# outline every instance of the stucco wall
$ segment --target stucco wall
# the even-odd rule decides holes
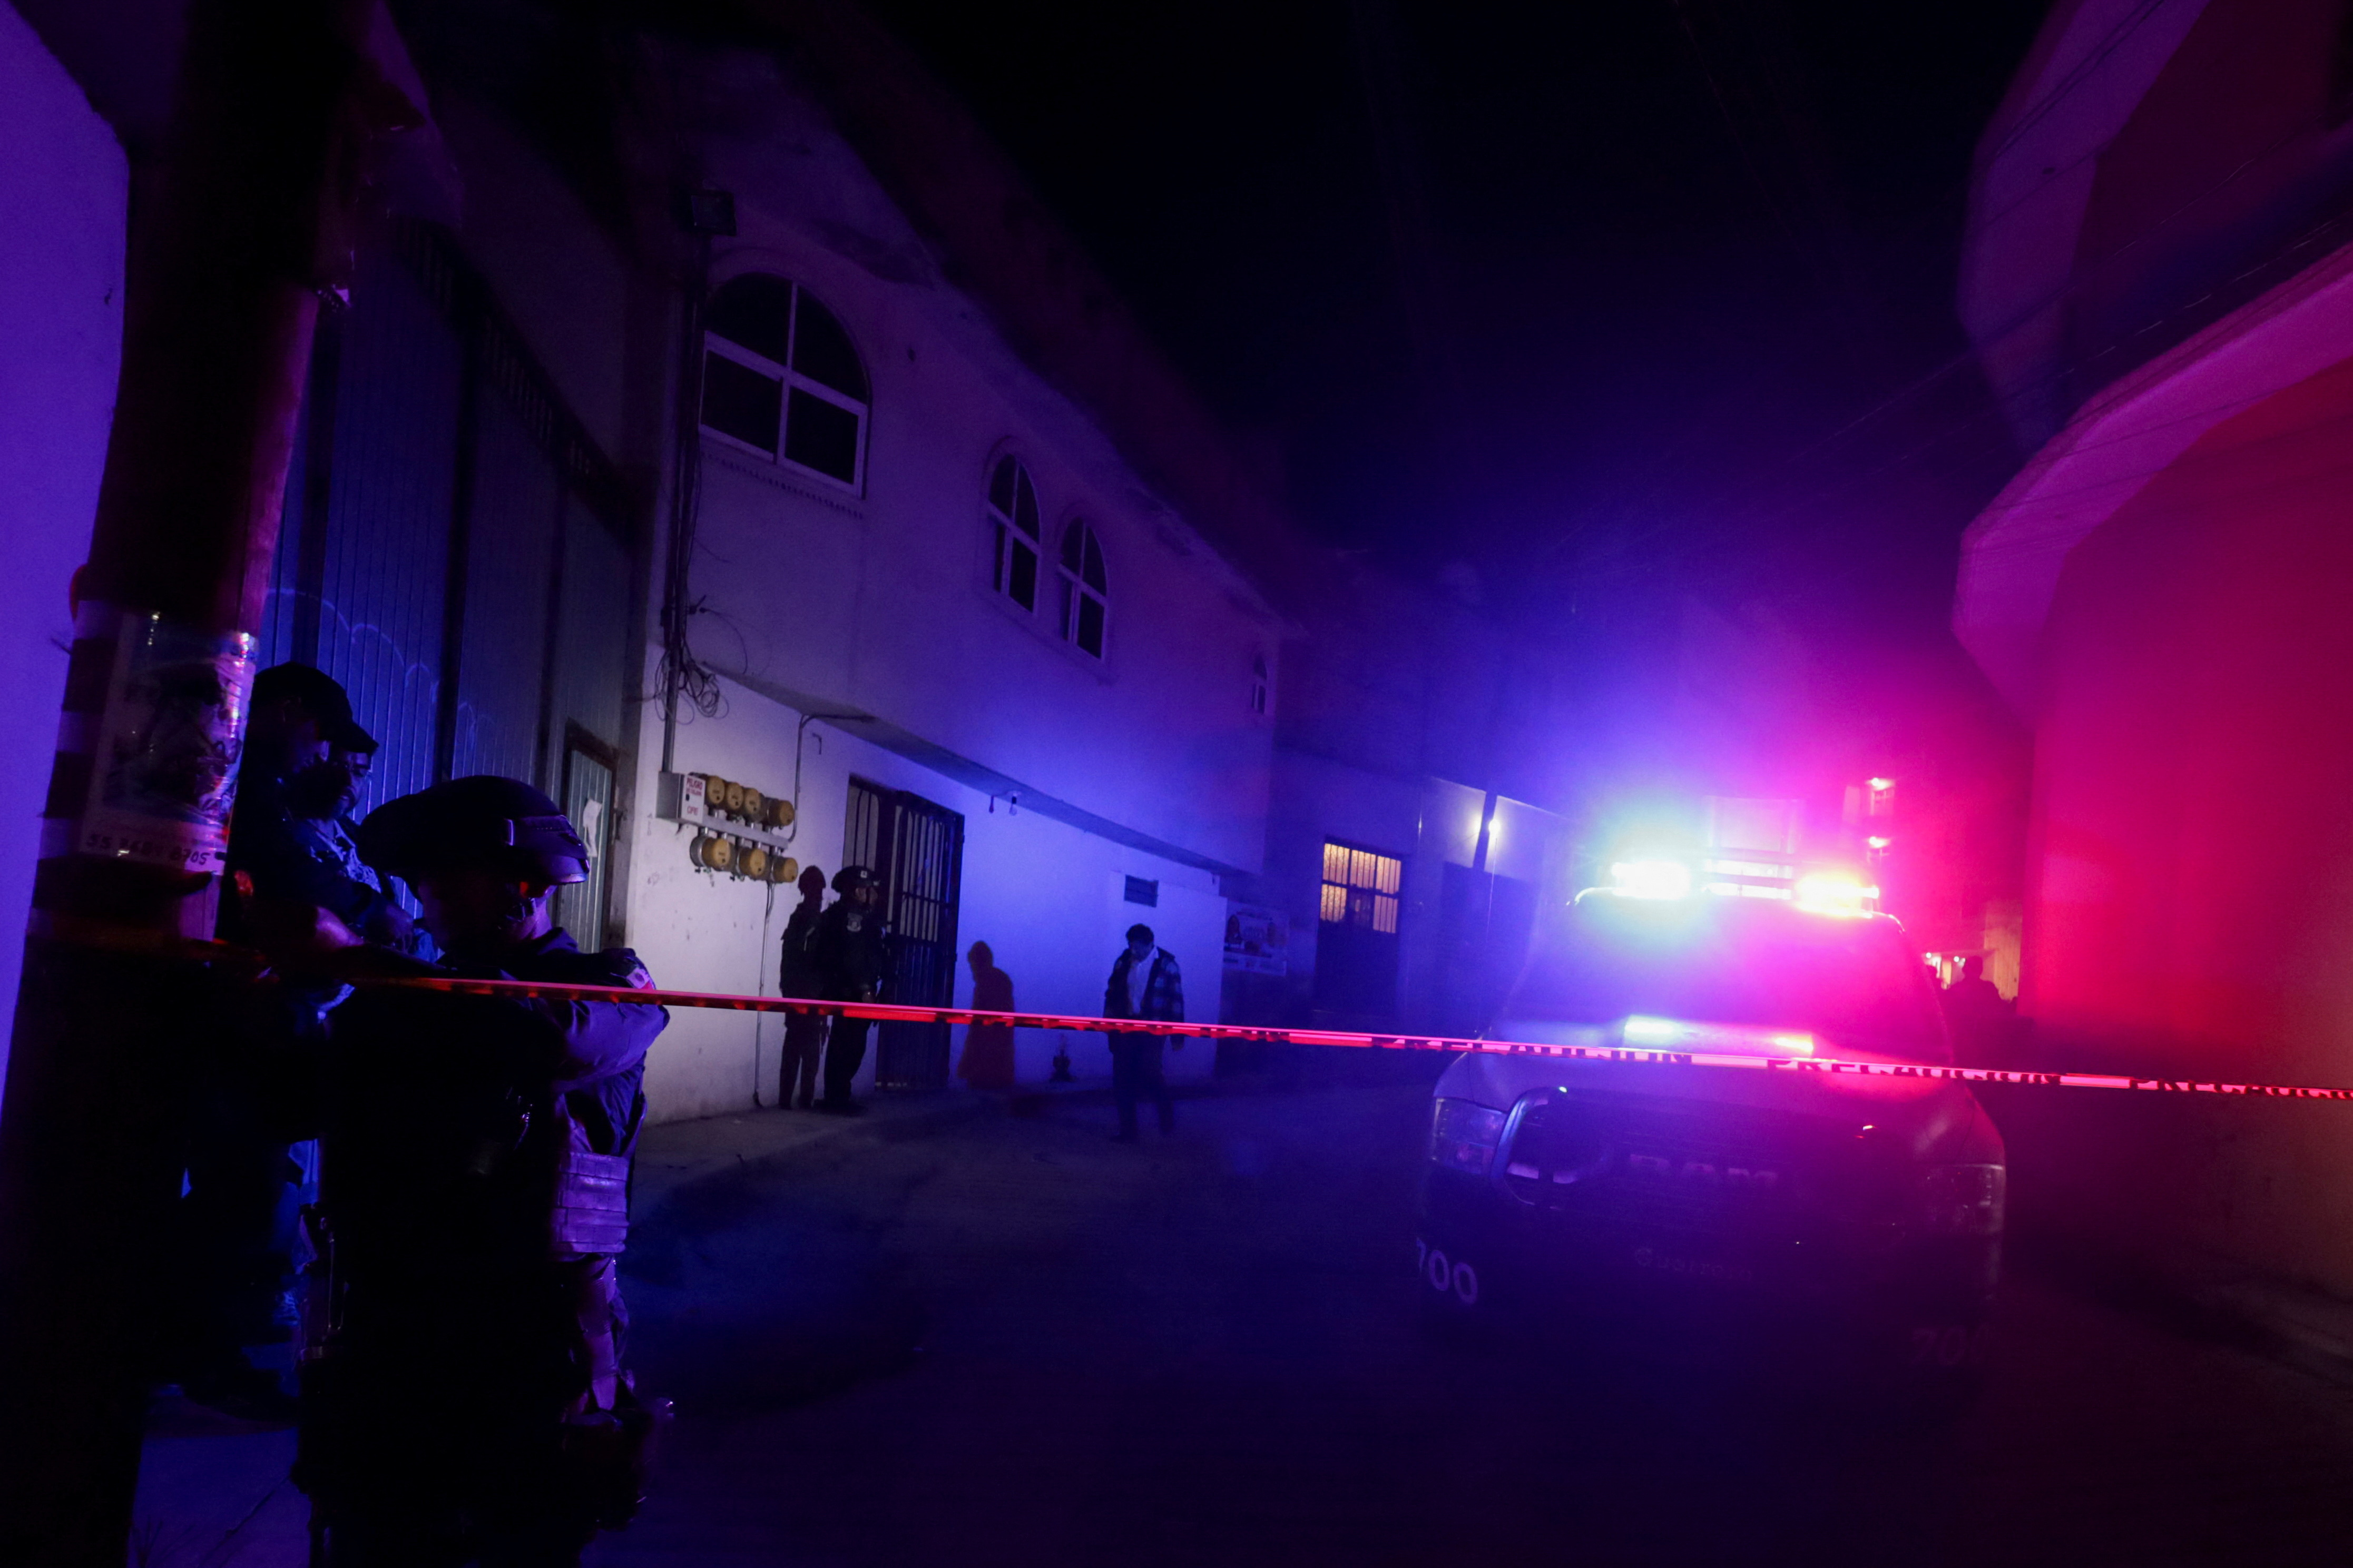
[[[858,345],[874,388],[863,494],[849,494],[755,457],[709,447],[692,591],[710,609],[697,626],[702,657],[762,689],[865,710],[1025,786],[1228,867],[1255,868],[1261,854],[1273,727],[1250,706],[1253,660],[1278,661],[1273,627],[1228,568],[1176,519],[1053,416],[1052,399],[1029,377],[977,359],[941,319],[956,300],[932,283],[885,281],[747,204],[738,208],[744,237],[713,261],[719,277],[759,269],[797,279],[841,319]],[[1029,466],[1039,489],[1047,548],[1036,610],[1024,613],[988,588],[991,542],[981,503],[990,461],[1009,450]],[[1052,550],[1062,526],[1082,516],[1098,531],[1108,563],[1109,628],[1103,659],[1082,656],[1057,636]]]
[[[2072,553],[2047,631],[2031,835],[2021,1006],[2052,1058],[2161,1074],[2306,1083],[2353,1083],[2353,361],[2278,394],[2215,427]],[[2075,1194],[2101,1222],[2153,1247],[2195,1246],[2229,1259],[2353,1289],[2353,1160],[2340,1108],[2233,1102],[2066,1106],[2038,1180]]]
[[[14,9],[0,5],[0,518],[4,518],[10,569],[0,576],[0,994],[12,1014],[38,837],[37,820],[53,752],[70,630],[68,580],[86,555],[111,418],[120,354],[127,163],[110,129]]]
[[[811,725],[803,755],[796,858],[831,875],[841,867],[849,781],[853,777],[914,793],[965,816],[965,844],[957,952],[985,940],[1013,980],[1021,1009],[1099,1015],[1104,983],[1128,926],[1141,919],[1184,966],[1188,1018],[1216,1020],[1226,904],[1211,874],[1131,849],[986,795],[822,721]],[[693,868],[687,855],[691,832],[651,815],[659,719],[649,711],[637,816],[629,894],[631,942],[663,986],[776,994],[776,944],[798,894]],[[648,1068],[649,1112],[659,1121],[721,1113],[774,1100],[781,1023],[736,1013],[679,1011]],[[800,714],[729,682],[724,716],[681,724],[675,745],[678,767],[786,788],[792,779],[795,730]],[[1107,1080],[1110,1059],[1101,1036],[1022,1031],[1017,1037],[1017,1079],[1026,1084],[1046,1080],[1058,1037],[1066,1040],[1079,1078]],[[1171,1079],[1207,1076],[1213,1054],[1204,1042],[1167,1057]],[[1126,876],[1157,880],[1159,903],[1149,909],[1123,901]],[[955,1000],[970,1004],[970,973],[959,962]],[[871,1046],[860,1089],[872,1083],[874,1055]]]

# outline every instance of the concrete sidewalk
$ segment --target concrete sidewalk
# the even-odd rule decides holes
[[[157,1396],[143,1445],[129,1563],[134,1568],[302,1568],[308,1558],[308,1500],[287,1479],[295,1450],[295,1434],[237,1422],[189,1403],[174,1389]],[[640,1221],[702,1177],[831,1142],[896,1142],[976,1118],[1022,1112],[1023,1103],[957,1088],[924,1094],[877,1094],[862,1116],[837,1116],[809,1111],[765,1110],[655,1126],[641,1136],[632,1197],[633,1215]],[[1075,1086],[1079,1099],[1095,1098],[1084,1086]]]

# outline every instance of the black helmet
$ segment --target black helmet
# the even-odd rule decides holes
[[[363,859],[378,870],[412,881],[437,869],[472,867],[552,884],[575,884],[586,880],[588,851],[569,820],[550,798],[520,781],[491,775],[476,775],[450,781],[394,800],[369,815],[359,829],[357,842]]]
[[[843,868],[834,876],[831,886],[836,892],[846,894],[857,888],[880,888],[880,878],[872,870],[861,866],[850,866]]]

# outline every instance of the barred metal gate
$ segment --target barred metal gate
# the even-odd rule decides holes
[[[962,816],[907,792],[890,791],[854,777],[849,785],[843,865],[867,867],[882,879],[892,964],[885,1000],[918,1005],[948,1006],[953,1001],[963,832]],[[885,1088],[930,1089],[945,1086],[949,1072],[950,1028],[947,1025],[884,1023],[877,1030],[877,1084]]]

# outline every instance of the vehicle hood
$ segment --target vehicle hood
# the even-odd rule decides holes
[[[1562,1058],[1470,1050],[1448,1065],[1434,1091],[1437,1097],[1462,1099],[1506,1111],[1524,1095],[1540,1089],[1639,1097],[1693,1109],[1711,1105],[1804,1118],[1860,1133],[1867,1129],[1880,1146],[1899,1145],[1918,1160],[2001,1159],[2000,1140],[1970,1092],[1958,1083],[1936,1079],[1687,1065],[1662,1061]],[[1610,1047],[1623,1043],[1616,1026],[1513,1022],[1497,1026],[1495,1038]],[[1826,1046],[1824,1057],[1862,1056]]]

